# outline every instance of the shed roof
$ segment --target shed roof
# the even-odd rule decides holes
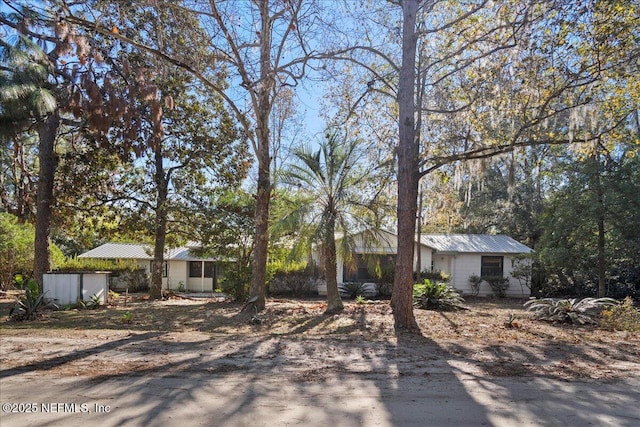
[[[79,258],[117,259],[130,259],[153,260],[153,249],[150,245],[131,243],[106,243],[80,255]],[[214,261],[214,259],[209,257],[205,258],[195,255],[191,251],[196,247],[192,245],[188,247],[170,248],[165,250],[165,260],[201,260]]]
[[[532,249],[508,236],[504,235],[457,234],[427,234],[421,236],[421,243],[434,249],[439,252],[466,253],[531,253]]]

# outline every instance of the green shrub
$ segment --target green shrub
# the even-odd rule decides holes
[[[303,269],[293,270],[288,271],[284,270],[276,272],[268,284],[268,290],[271,295],[289,295],[297,297],[309,296],[317,294],[317,279],[315,273],[304,267]]]
[[[471,291],[472,296],[476,296],[479,294],[480,286],[483,280],[483,278],[477,275],[473,274],[468,278],[471,288],[472,293]]]
[[[269,255],[270,255],[266,273],[267,282],[270,282],[276,275],[303,271],[308,270],[312,273],[314,269],[313,266],[308,266],[306,261],[297,261],[288,259],[287,251],[280,248],[272,248]]]
[[[492,290],[493,295],[497,297],[502,298],[506,297],[506,291],[509,286],[509,279],[499,276],[493,277],[482,277],[482,280],[486,281],[490,286]]]
[[[247,299],[251,278],[251,269],[248,267],[234,265],[229,268],[224,270],[223,274],[218,281],[218,285],[224,294],[236,301],[243,301]]]
[[[429,309],[452,310],[461,308],[460,305],[465,301],[458,291],[446,283],[442,282],[432,282],[428,279],[424,279],[423,283],[414,284],[413,295],[414,306],[424,309]]]
[[[0,213],[0,289],[5,290],[12,286],[15,275],[31,276],[33,271],[34,252],[33,251],[34,238],[35,234],[33,225],[27,224],[19,224],[17,218],[9,213]]]
[[[633,305],[632,298],[626,297],[622,303],[606,307],[601,313],[600,322],[600,326],[605,329],[635,332],[640,330],[640,310]]]
[[[378,297],[387,299],[391,297],[393,288],[393,283],[391,280],[390,282],[386,282],[380,283],[377,284],[378,292]]]
[[[579,324],[596,323],[596,319],[604,307],[617,305],[617,301],[610,298],[559,299],[549,298],[533,299],[526,302],[524,306],[527,311],[533,312],[535,318],[539,320],[545,320],[555,322]]]
[[[125,290],[128,289],[129,292],[138,292],[147,291],[149,288],[149,276],[143,268],[131,269],[126,269],[120,270],[111,270],[110,279],[110,288]]]
[[[80,258],[74,256],[65,258],[63,262],[56,268],[60,271],[115,271],[136,270],[140,268],[137,264],[135,260],[107,259]]]

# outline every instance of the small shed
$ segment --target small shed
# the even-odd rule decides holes
[[[43,275],[43,290],[46,299],[54,301],[58,305],[73,304],[79,301],[88,301],[96,295],[99,299],[101,304],[106,304],[109,290],[109,272],[95,271],[85,271],[83,272],[51,272]]]

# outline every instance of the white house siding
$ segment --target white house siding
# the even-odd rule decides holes
[[[482,255],[478,254],[458,254],[451,257],[453,265],[455,262],[455,267],[451,273],[450,285],[466,294],[471,293],[471,289],[469,281],[469,277],[474,274],[480,276],[481,258]],[[485,288],[481,286],[481,292]]]
[[[433,270],[441,272],[450,275],[451,273],[451,260],[452,256],[448,255],[440,254],[436,253],[432,255],[433,263]]]
[[[187,281],[186,287],[188,291],[203,292],[209,292],[213,291],[213,278],[197,278],[189,277]]]
[[[422,245],[420,249],[421,251],[421,264],[420,271],[429,270],[427,271],[431,270],[432,260],[432,252],[430,248],[423,246]],[[414,256],[414,267],[417,263],[417,253],[415,253]]]
[[[163,278],[163,284],[167,289],[174,290],[178,290],[181,283],[186,287],[187,281],[188,271],[187,267],[188,263],[184,261],[173,261],[169,260],[168,263],[168,272],[167,277]]]
[[[509,278],[510,282],[509,288],[506,291],[506,296],[511,297],[523,297],[523,291],[519,281],[510,276],[513,269],[513,256],[509,254],[491,253],[482,254],[458,254],[454,256],[444,256],[445,259],[449,257],[449,264],[456,267],[450,270],[451,278],[450,285],[466,294],[471,294],[471,287],[468,279],[472,275],[480,276],[482,256],[503,256],[503,277]],[[483,281],[480,287],[479,296],[492,296],[492,291],[490,285]],[[524,287],[524,297],[529,297],[529,289]],[[438,260],[442,257],[436,254],[434,255]]]

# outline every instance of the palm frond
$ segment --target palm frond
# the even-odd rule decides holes
[[[618,304],[617,300],[610,298],[557,299],[551,298],[544,298],[542,299],[533,299],[526,302],[524,306],[527,311],[533,312],[535,318],[539,320],[544,320],[556,322],[562,322],[578,324],[595,323],[595,319],[599,314],[602,308]]]

